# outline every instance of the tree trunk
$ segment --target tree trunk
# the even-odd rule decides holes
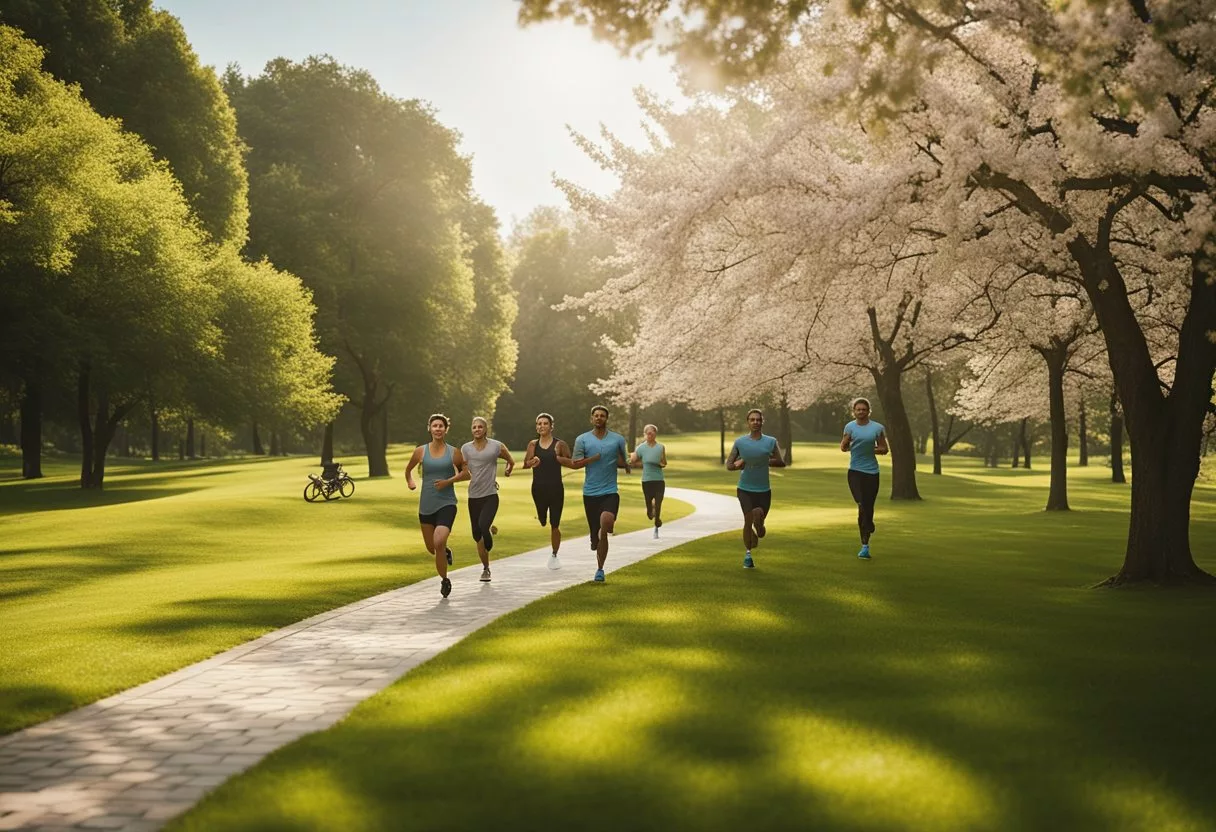
[[[333,441],[334,425],[332,421],[326,424],[324,431],[321,453],[321,462],[322,466],[333,461]]]
[[[280,442],[278,432],[272,429],[270,440],[270,456],[275,457],[280,456],[281,449],[280,448]]]
[[[196,451],[195,430],[194,419],[191,417],[187,419],[186,446],[186,456],[192,460],[196,459]]]
[[[1022,423],[1020,439],[1022,448],[1023,460],[1022,467],[1027,470],[1031,470],[1031,448],[1032,444],[1029,427],[1028,428],[1029,418],[1023,418]]]
[[[22,475],[24,479],[37,479],[43,476],[41,465],[42,435],[42,396],[41,379],[26,378],[20,406],[20,441],[22,453]]]
[[[1108,250],[1109,240],[1100,235],[1094,245],[1082,234],[1066,244],[1082,271],[1085,288],[1100,324],[1131,447],[1134,475],[1131,485],[1131,513],[1125,559],[1120,571],[1104,583],[1110,585],[1144,582],[1167,584],[1193,583],[1214,584],[1216,579],[1196,566],[1190,548],[1189,532],[1192,491],[1199,471],[1199,448],[1203,422],[1211,397],[1211,381],[1216,370],[1216,345],[1206,336],[1212,320],[1216,320],[1216,284],[1208,283],[1212,262],[1199,250],[1193,255],[1189,304],[1180,330],[1173,381],[1168,395],[1163,395],[1153,358],[1128,297],[1126,284]]]
[[[1067,454],[1068,436],[1064,397],[1064,377],[1068,356],[1067,346],[1057,344],[1051,348],[1038,350],[1048,365],[1051,444],[1050,483],[1046,511],[1068,511],[1067,486]]]
[[[381,437],[383,446],[386,454],[389,446],[389,420],[387,408],[387,404],[381,408]]]
[[[177,436],[178,460],[183,462],[186,458],[186,444],[183,436],[179,433]]]
[[[1112,483],[1122,484],[1126,483],[1123,461],[1123,438],[1124,428],[1122,414],[1119,407],[1117,394],[1113,391],[1110,398],[1110,455],[1112,474]]]
[[[150,400],[149,407],[151,430],[151,458],[154,463],[160,460],[160,440],[159,419],[158,412],[155,406],[154,400]]]
[[[720,435],[720,464],[724,466],[726,459],[726,449],[725,445],[726,435],[726,422],[724,408],[718,408]]]
[[[90,418],[90,370],[87,364],[82,363],[78,369],[77,380],[77,414],[78,422],[81,433],[81,467],[80,484],[82,488],[90,488],[92,484],[93,440],[94,436]]]
[[[260,456],[265,454],[265,450],[260,438],[257,422],[255,420],[252,424],[252,453]]]
[[[932,382],[932,369],[926,369],[926,390],[930,420],[933,451],[933,475],[941,475],[942,471],[941,457],[942,453],[942,447],[938,416]]]
[[[627,445],[627,450],[631,452],[636,449],[636,438],[638,434],[638,426],[639,408],[636,403],[631,403],[629,407],[629,415]]]
[[[894,500],[920,500],[916,479],[916,459],[912,431],[902,395],[902,370],[896,365],[889,365],[882,369],[870,368],[885,415],[884,425],[889,444],[892,463],[892,481],[890,498]]]
[[[1022,419],[1018,424],[1014,426],[1012,432],[1013,440],[1011,468],[1015,469],[1019,467],[1022,445],[1023,445],[1026,428],[1026,419]]]
[[[389,476],[387,460],[383,438],[379,436],[378,425],[379,421],[377,417],[385,402],[375,405],[374,400],[375,388],[373,387],[363,399],[360,415],[360,425],[368,462],[369,476],[374,477]]]
[[[1087,467],[1089,462],[1089,455],[1087,429],[1087,413],[1084,399],[1081,399],[1079,406],[1078,436],[1079,440],[1079,467]]]
[[[98,490],[103,489],[107,451],[122,420],[131,409],[133,404],[116,407],[111,414],[108,392],[103,384],[96,393],[97,409],[95,418],[90,420],[91,398],[91,369],[83,362],[78,370],[77,408],[82,438],[81,488]]]
[[[783,390],[779,404],[779,441],[784,453],[784,462],[788,465],[792,464],[792,432],[788,399],[786,394]]]
[[[207,454],[206,447],[206,436],[205,432],[200,432],[200,456],[205,459]]]

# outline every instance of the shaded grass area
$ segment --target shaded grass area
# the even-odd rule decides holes
[[[302,497],[307,472],[318,470],[313,459],[252,459],[154,465],[145,462],[111,467],[103,492],[83,492],[75,485],[78,472],[70,462],[51,460],[44,480],[0,479],[0,733],[6,733],[149,680],[290,623],[391,588],[434,577],[433,559],[423,549],[417,521],[417,492],[409,492],[401,477],[408,449],[395,449],[390,458],[394,479],[357,480],[354,499],[307,504]],[[548,530],[537,525],[529,493],[531,473],[500,479],[503,497],[495,555],[500,557],[548,545]],[[622,477],[622,531],[646,526],[639,486]],[[461,510],[453,537],[458,567],[477,561],[466,514]],[[580,540],[586,529],[580,511],[567,512],[567,536]],[[567,478],[568,505],[578,507],[581,474]],[[674,499],[666,513],[673,518],[690,510]],[[457,486],[463,508],[467,485]]]
[[[1216,827],[1209,751],[1216,740],[1216,648],[1209,634],[1216,619],[1216,594],[1202,590],[1095,590],[1087,588],[1118,568],[1126,529],[1127,489],[1105,483],[1102,467],[1072,472],[1074,513],[1045,514],[1047,472],[1011,473],[951,462],[957,474],[923,478],[924,504],[879,502],[873,563],[856,560],[856,531],[839,452],[798,446],[796,468],[774,473],[774,511],[753,572],[741,570],[741,546],[734,532],[674,549],[612,575],[605,586],[581,585],[508,615],[407,675],[334,728],[294,743],[223,786],[171,828],[284,830],[505,828],[942,830],[1069,829],[1207,830]],[[673,483],[733,492],[733,479],[716,471],[716,442],[672,440]],[[1216,494],[1206,486],[1198,491],[1192,537],[1201,566],[1216,571]]]

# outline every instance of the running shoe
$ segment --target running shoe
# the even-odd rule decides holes
[[[498,530],[497,526],[492,524],[490,528],[490,531],[491,535],[498,535]]]
[[[480,579],[480,581],[485,582],[491,582],[491,573],[488,567],[483,569]]]
[[[663,522],[660,517],[659,519],[657,519],[655,524],[656,528],[659,527],[663,526]]]
[[[451,580],[445,577],[441,581],[441,593],[442,597],[446,598],[450,595],[452,587]]]
[[[755,568],[755,564],[753,559],[750,553],[746,554],[743,560],[743,567],[747,569]]]
[[[857,556],[859,559],[863,559],[867,560],[871,559],[871,556],[868,544],[863,544]]]
[[[764,538],[766,534],[766,528],[763,520],[754,523],[754,529],[758,538]]]
[[[590,543],[590,548],[593,552],[598,550],[598,544],[593,538]]]
[[[553,552],[548,560],[547,565],[550,570],[556,570],[561,568],[561,564],[557,554]]]
[[[659,528],[656,526],[654,529],[653,534],[653,538],[655,539],[659,539]]]
[[[445,547],[445,551],[446,559],[448,566],[453,565],[453,554],[450,548]]]
[[[605,582],[605,574],[603,569],[597,569],[594,578],[594,582]]]

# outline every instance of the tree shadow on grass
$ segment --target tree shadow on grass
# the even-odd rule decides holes
[[[82,703],[70,691],[50,685],[20,685],[0,684],[0,736],[14,732],[32,723],[47,720]],[[0,738],[0,750],[4,747]]]
[[[81,544],[35,547],[9,547],[0,549],[0,599],[8,601],[61,591],[92,581],[164,567],[183,561],[183,557],[171,558],[159,552],[155,554],[117,547],[110,542],[89,545]]]

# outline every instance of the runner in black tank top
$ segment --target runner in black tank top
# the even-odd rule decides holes
[[[552,436],[553,420],[551,415],[543,413],[536,418],[536,427],[539,438],[529,443],[524,462],[525,468],[531,468],[533,472],[532,495],[540,524],[544,526],[547,521],[550,528],[552,552],[548,565],[550,569],[560,568],[558,557],[561,541],[560,523],[564,504],[564,490],[561,467],[571,465],[569,448],[565,443]]]

